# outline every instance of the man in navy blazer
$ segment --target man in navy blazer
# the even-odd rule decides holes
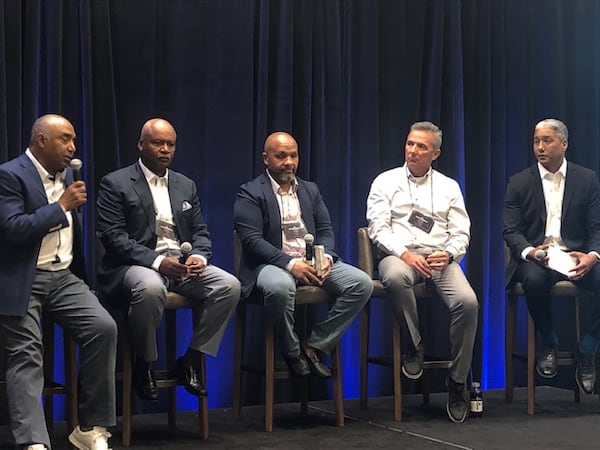
[[[216,355],[228,321],[236,307],[240,294],[240,283],[234,276],[211,264],[212,251],[210,236],[203,218],[195,183],[184,175],[169,169],[176,150],[176,133],[172,125],[164,119],[151,119],[144,124],[138,144],[140,159],[136,163],[106,175],[101,181],[97,203],[97,234],[106,250],[97,274],[104,294],[128,308],[128,327],[135,355],[134,372],[134,387],[137,394],[146,400],[156,400],[158,393],[152,363],[158,359],[156,333],[161,321],[167,291],[177,292],[194,302],[199,310],[199,321],[195,324],[190,344],[184,356],[177,361],[176,371],[187,391],[197,396],[206,396],[206,387],[199,376],[201,353]],[[187,242],[191,248],[184,248]]]
[[[568,146],[568,131],[564,123],[555,119],[546,119],[536,124],[532,147],[538,163],[511,177],[507,188],[504,205],[504,238],[511,250],[511,260],[507,268],[507,282],[522,281],[529,311],[542,338],[542,347],[537,358],[536,368],[541,377],[552,378],[557,374],[556,350],[558,346],[558,339],[553,322],[550,300],[550,289],[555,282],[562,279],[569,279],[579,286],[600,294],[600,267],[597,263],[600,258],[600,185],[596,174],[590,170],[567,161],[564,156]],[[589,316],[591,326],[576,348],[577,362],[576,379],[579,386],[585,393],[593,393],[596,380],[595,357],[600,339],[600,305],[595,303],[593,311]],[[570,253],[575,265],[566,276],[548,267],[548,253],[558,249]]]
[[[85,182],[75,181],[69,164],[75,152],[75,132],[71,123],[61,115],[49,114],[37,119],[32,128],[30,144],[24,154],[0,166],[0,247],[4,256],[0,261],[0,284],[3,290],[0,305],[0,340],[6,351],[6,381],[12,432],[18,447],[34,450],[49,448],[51,444],[46,427],[41,399],[44,383],[41,314],[51,314],[54,320],[72,335],[80,347],[79,424],[68,438],[79,449],[107,448],[108,433],[105,428],[116,425],[114,375],[117,331],[116,324],[84,282],[81,216],[77,209],[86,202]]]
[[[266,172],[242,186],[234,205],[235,227],[239,235],[243,249],[240,266],[240,276],[243,298],[257,297],[263,300],[268,312],[273,318],[282,353],[291,371],[298,376],[305,376],[311,373],[324,378],[331,376],[330,370],[322,360],[324,354],[329,354],[352,321],[371,296],[373,287],[371,279],[362,271],[341,261],[334,249],[335,241],[329,214],[316,184],[299,178],[295,176],[299,159],[297,142],[290,134],[276,131],[265,140],[263,156]],[[294,301],[296,288],[298,284],[320,286],[337,297],[325,320],[314,325],[306,342],[301,343],[294,329]],[[311,261],[306,260],[305,234],[312,234],[315,244],[324,245],[325,259],[323,273],[318,273]]]

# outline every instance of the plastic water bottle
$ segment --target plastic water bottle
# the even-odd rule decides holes
[[[481,418],[483,413],[483,397],[481,387],[479,382],[473,382],[471,386],[470,397],[470,413],[471,417],[477,417]]]

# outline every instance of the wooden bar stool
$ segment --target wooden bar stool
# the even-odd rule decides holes
[[[536,341],[536,332],[535,325],[531,316],[528,311],[527,353],[523,354],[515,351],[515,341],[517,314],[518,298],[524,298],[525,293],[521,283],[513,283],[507,290],[506,316],[505,327],[505,399],[508,403],[513,401],[514,383],[514,359],[525,359],[527,363],[527,411],[529,415],[533,415],[535,411]],[[580,320],[579,297],[584,296],[592,296],[592,293],[581,288],[569,281],[559,281],[553,286],[550,294],[553,301],[557,298],[565,298],[569,304],[569,312],[573,318],[575,343],[580,341]],[[557,351],[557,366],[576,366],[576,358],[573,351]],[[580,402],[580,391],[576,383],[574,383],[574,402]],[[505,265],[510,261],[510,248],[505,244],[504,249]]]
[[[65,395],[65,406],[68,430],[73,430],[78,423],[77,366],[76,344],[70,334],[63,329],[63,349],[64,369],[65,383],[60,383],[55,380],[55,323],[51,318],[44,314],[42,320],[43,343],[44,351],[43,361],[44,369],[44,388],[43,392],[44,400],[44,410],[47,428],[51,435],[54,430],[54,395]]]
[[[255,366],[243,363],[243,352],[246,321],[246,308],[252,305],[265,309],[262,304],[255,304],[242,301],[238,305],[236,313],[234,361],[234,372],[233,415],[236,420],[241,419],[242,393],[242,372],[258,373],[265,377],[265,413],[264,424],[266,432],[271,432],[273,428],[274,388],[274,380],[279,379],[285,379],[290,377],[287,367],[283,362],[275,364],[275,328],[268,317],[265,329],[265,357],[264,366]],[[306,312],[309,305],[324,303],[329,303],[334,300],[325,289],[314,286],[301,286],[297,288],[295,301],[296,309],[296,328],[300,335],[307,333]],[[332,376],[334,395],[334,402],[336,413],[336,425],[340,427],[344,426],[344,418],[340,350],[338,344],[332,352]],[[238,275],[242,249],[239,236],[234,231],[234,273]],[[308,400],[308,376],[302,380],[301,404],[301,412],[306,415]]]
[[[168,388],[168,408],[167,412],[168,418],[168,425],[172,427],[176,426],[176,386],[181,384],[176,378],[172,378],[171,372],[175,365],[177,354],[176,344],[177,328],[177,309],[192,308],[191,304],[186,298],[176,293],[168,292],[165,306],[166,334],[166,354],[167,368],[163,370],[155,370],[158,388]],[[132,362],[133,357],[127,331],[120,330],[120,340],[122,347],[122,372],[116,375],[121,378],[122,386],[122,445],[128,448],[131,444],[132,422],[132,397],[133,393],[132,386],[133,371]],[[201,438],[205,440],[209,437],[208,418],[208,403],[207,396],[198,397],[198,418]],[[206,386],[206,366],[205,355],[202,355],[201,364],[201,374],[203,382]],[[192,309],[192,327],[197,322],[196,311]]]

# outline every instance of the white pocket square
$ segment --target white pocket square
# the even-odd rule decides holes
[[[184,212],[192,208],[192,206],[189,202],[185,201],[184,201],[182,205],[182,211],[184,211]]]

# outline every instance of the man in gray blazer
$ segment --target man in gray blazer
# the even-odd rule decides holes
[[[76,150],[74,127],[65,117],[50,113],[37,119],[33,125],[29,147],[21,156],[0,165],[0,246],[3,256],[0,260],[0,283],[2,290],[0,305],[0,341],[5,350],[7,391],[12,432],[17,446],[29,450],[42,450],[51,447],[41,401],[44,384],[41,314],[51,314],[54,320],[72,335],[79,346],[79,423],[69,436],[71,443],[79,449],[107,449],[110,435],[105,428],[116,425],[114,376],[117,332],[116,324],[83,280],[85,275],[82,245],[81,207],[87,200],[85,182],[75,181],[69,164]]]
[[[597,263],[600,258],[600,185],[596,174],[590,170],[567,161],[564,156],[568,146],[568,131],[564,123],[555,119],[546,119],[537,124],[534,131],[533,148],[537,163],[511,177],[506,192],[504,206],[504,238],[511,251],[511,260],[507,268],[506,282],[522,281],[529,311],[542,338],[542,345],[537,358],[536,369],[541,377],[551,378],[557,375],[556,350],[558,346],[558,339],[553,322],[550,300],[550,289],[557,280],[567,279],[595,293],[600,294],[600,267]],[[585,393],[593,393],[596,380],[596,370],[595,357],[600,339],[600,305],[595,303],[593,312],[589,316],[591,326],[576,347],[577,362],[576,379],[579,386]],[[547,253],[559,250],[568,252],[574,261],[572,269],[567,276],[549,268]]]
[[[129,330],[135,355],[134,370],[134,389],[141,398],[154,401],[158,395],[152,364],[158,357],[155,334],[161,320],[167,291],[177,292],[193,301],[200,310],[199,321],[195,325],[191,342],[184,356],[177,361],[176,371],[187,391],[196,396],[206,396],[206,389],[199,375],[201,353],[216,355],[228,321],[235,309],[240,295],[240,283],[234,276],[210,264],[212,253],[210,236],[203,218],[195,183],[184,175],[169,169],[176,150],[176,132],[168,121],[159,118],[147,121],[143,126],[138,144],[140,159],[136,163],[106,175],[101,181],[97,203],[97,234],[106,249],[98,273],[101,288],[104,294],[128,308]],[[184,243],[189,243],[191,248],[185,249]]]

